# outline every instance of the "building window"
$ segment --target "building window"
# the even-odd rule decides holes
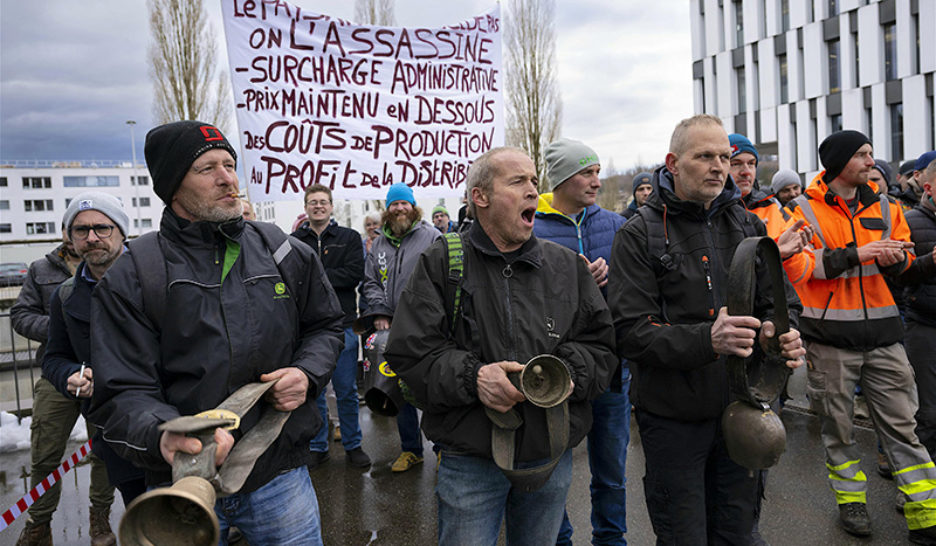
[[[51,234],[55,232],[55,222],[28,222],[26,225],[26,231],[27,235],[42,234]]]
[[[827,41],[828,49],[828,62],[829,84],[829,93],[836,93],[841,90],[840,55],[840,40]]]
[[[131,185],[134,186],[138,185],[141,186],[145,186],[149,185],[149,180],[147,176],[131,176]]]
[[[915,47],[911,52],[911,74],[918,74],[920,70],[919,60],[920,54],[920,37],[919,18],[919,14],[912,14],[912,22],[911,27],[914,32],[914,37]]]
[[[47,200],[24,200],[24,210],[28,212],[33,211],[53,211],[53,200],[49,199]]]
[[[859,52],[858,33],[853,31],[852,36],[852,41],[854,61],[854,76],[853,87],[860,87],[859,69],[860,65],[859,60]]]
[[[892,144],[891,157],[892,160],[900,160],[903,156],[903,111],[901,102],[890,105],[891,139],[891,146]]]
[[[884,46],[885,68],[885,76],[886,80],[893,80],[897,79],[897,58],[895,38],[896,36],[896,24],[889,24],[884,27]]]
[[[10,206],[9,204],[9,200],[0,200],[0,210],[9,210]]]
[[[790,17],[789,0],[781,0],[780,4],[781,20],[781,32],[787,32],[790,28]]]
[[[51,177],[23,177],[23,189],[34,189],[51,188]]]
[[[828,0],[828,17],[832,17],[839,14],[839,5],[838,0]]]
[[[8,185],[7,177],[0,177],[0,187],[7,187]]]
[[[752,99],[751,110],[753,111],[759,108],[759,62],[754,60],[752,67],[752,81],[750,85],[752,90]]]
[[[787,58],[786,53],[778,56],[779,75],[780,87],[780,102],[783,104],[788,103],[788,71]]]
[[[741,47],[744,43],[743,20],[743,3],[739,0],[735,0],[734,4],[735,20],[736,47]]]
[[[835,114],[830,117],[830,131],[834,133],[843,130],[842,121],[842,114]]]
[[[0,233],[11,233],[12,231],[12,224],[10,223],[0,223]]]
[[[139,200],[139,207],[150,207],[150,197],[140,197]],[[134,197],[131,199],[133,207],[137,207],[138,198]]]
[[[151,228],[152,226],[152,219],[142,219],[142,226],[144,228]],[[134,219],[134,228],[139,228],[141,223],[140,219]]]
[[[738,113],[744,113],[747,111],[746,106],[746,85],[744,67],[735,69],[737,86],[737,95]]]
[[[872,108],[868,106],[865,110],[865,114],[867,130],[867,136],[873,140],[873,121]]]
[[[115,187],[119,186],[119,176],[65,176],[63,179],[65,187]]]

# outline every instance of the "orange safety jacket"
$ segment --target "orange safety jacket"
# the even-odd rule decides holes
[[[779,202],[775,199],[773,195],[767,195],[761,191],[755,189],[741,199],[742,203],[748,211],[753,213],[761,219],[767,228],[767,234],[776,241],[788,226],[789,214],[780,207]]]
[[[873,241],[887,239],[910,241],[910,231],[901,208],[872,182],[858,187],[857,195],[859,203],[853,215],[843,198],[830,190],[822,178],[824,170],[813,181],[804,194],[789,202],[793,222],[803,218],[815,231],[811,244],[795,259],[785,261],[785,269],[804,306],[799,327],[804,338],[841,348],[856,350],[868,350],[899,342],[903,337],[903,327],[899,312],[883,275],[897,276],[908,268],[914,258],[913,253],[905,252],[903,261],[888,267],[881,267],[873,259],[860,264],[857,248]]]

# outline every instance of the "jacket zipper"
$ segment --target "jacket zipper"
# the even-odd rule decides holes
[[[710,317],[715,315],[715,305],[712,280],[711,275],[710,262],[708,256],[704,255],[702,257],[702,262],[706,280],[710,303],[709,315]]]
[[[512,299],[510,287],[510,278],[514,275],[510,264],[508,263],[502,271],[502,274],[505,280],[506,294],[506,300],[507,321],[510,359],[516,362],[517,358],[513,328]]]
[[[714,286],[711,282],[711,278],[710,273],[715,269],[717,260],[717,251],[714,241],[714,237],[712,233],[713,225],[710,218],[705,220],[707,228],[706,233],[711,259],[707,256],[703,257],[703,264],[705,267],[709,291],[711,299],[710,317],[715,315],[715,309],[718,299],[714,289]]]

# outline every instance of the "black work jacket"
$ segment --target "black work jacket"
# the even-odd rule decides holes
[[[303,265],[299,278],[283,278],[258,230],[240,218],[224,224],[185,221],[166,208],[161,222],[159,242],[166,262],[167,295],[164,324],[153,324],[144,311],[139,275],[129,251],[123,254],[98,284],[92,296],[92,360],[95,364],[95,388],[90,417],[119,454],[147,471],[147,483],[164,483],[170,479],[170,468],[159,453],[159,423],[214,408],[238,388],[259,380],[260,375],[287,367],[299,367],[310,380],[305,403],[293,411],[277,439],[258,460],[240,492],[249,493],[279,474],[310,462],[308,443],[323,423],[314,401],[328,383],[343,344],[342,311],[315,252],[294,237],[288,240]],[[255,425],[267,404],[261,401],[242,418],[235,440]],[[236,242],[240,249],[228,273],[222,278],[227,250]]]
[[[669,241],[667,251],[672,259],[672,269],[665,268],[649,252],[646,220],[638,213],[617,232],[612,250],[608,287],[609,301],[616,332],[618,354],[629,361],[632,374],[631,401],[636,407],[664,417],[686,421],[699,421],[718,417],[730,399],[725,357],[717,355],[712,347],[711,330],[719,309],[726,304],[728,271],[737,245],[745,238],[745,230],[736,218],[751,222],[758,237],[766,235],[764,224],[752,213],[745,211],[737,217],[730,207],[741,207],[740,192],[729,177],[724,189],[707,211],[698,203],[680,200],[674,193],[672,175],[663,166],[654,172],[654,189],[645,206],[657,211],[663,216],[663,229]],[[774,312],[766,270],[759,267],[754,316],[762,320],[770,318]],[[787,302],[791,307],[791,326],[795,325],[801,306],[792,286],[786,281]]]
[[[58,285],[73,275],[64,258],[66,252],[64,242],[43,258],[31,263],[26,278],[16,302],[10,309],[10,316],[13,329],[26,338],[40,342],[36,355],[37,363],[42,361],[49,328],[49,307],[52,294]]]
[[[907,287],[904,300],[905,304],[906,319],[936,328],[936,265],[933,260],[932,252],[936,241],[936,212],[922,205],[918,205],[912,210],[907,212],[905,216],[911,232],[911,239],[915,245],[916,258],[911,265],[895,282]]]
[[[411,387],[415,397],[425,405],[421,427],[430,439],[454,451],[491,459],[491,424],[477,395],[477,372],[482,365],[505,360],[523,363],[540,354],[556,354],[569,368],[575,387],[570,399],[570,447],[576,445],[590,429],[592,417],[589,401],[601,395],[608,387],[618,361],[613,352],[613,331],[607,306],[583,260],[567,248],[532,236],[515,255],[507,257],[498,250],[477,221],[463,237],[465,267],[462,282],[462,308],[452,335],[450,310],[445,303],[449,271],[444,241],[437,241],[421,256],[396,308],[385,357],[393,370]],[[516,406],[525,423],[517,430],[517,461],[533,461],[549,457],[549,450],[545,410],[524,401]]]
[[[306,222],[291,235],[307,244],[318,254],[330,283],[338,296],[344,315],[343,327],[350,328],[356,317],[356,288],[364,278],[364,252],[360,234],[355,230],[339,226],[333,218],[320,236]]]

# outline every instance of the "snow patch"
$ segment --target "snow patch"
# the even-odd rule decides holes
[[[30,429],[32,421],[32,417],[25,417],[20,421],[11,413],[0,411],[0,453],[30,449]],[[79,415],[68,441],[84,443],[88,439],[86,423],[83,417]]]

